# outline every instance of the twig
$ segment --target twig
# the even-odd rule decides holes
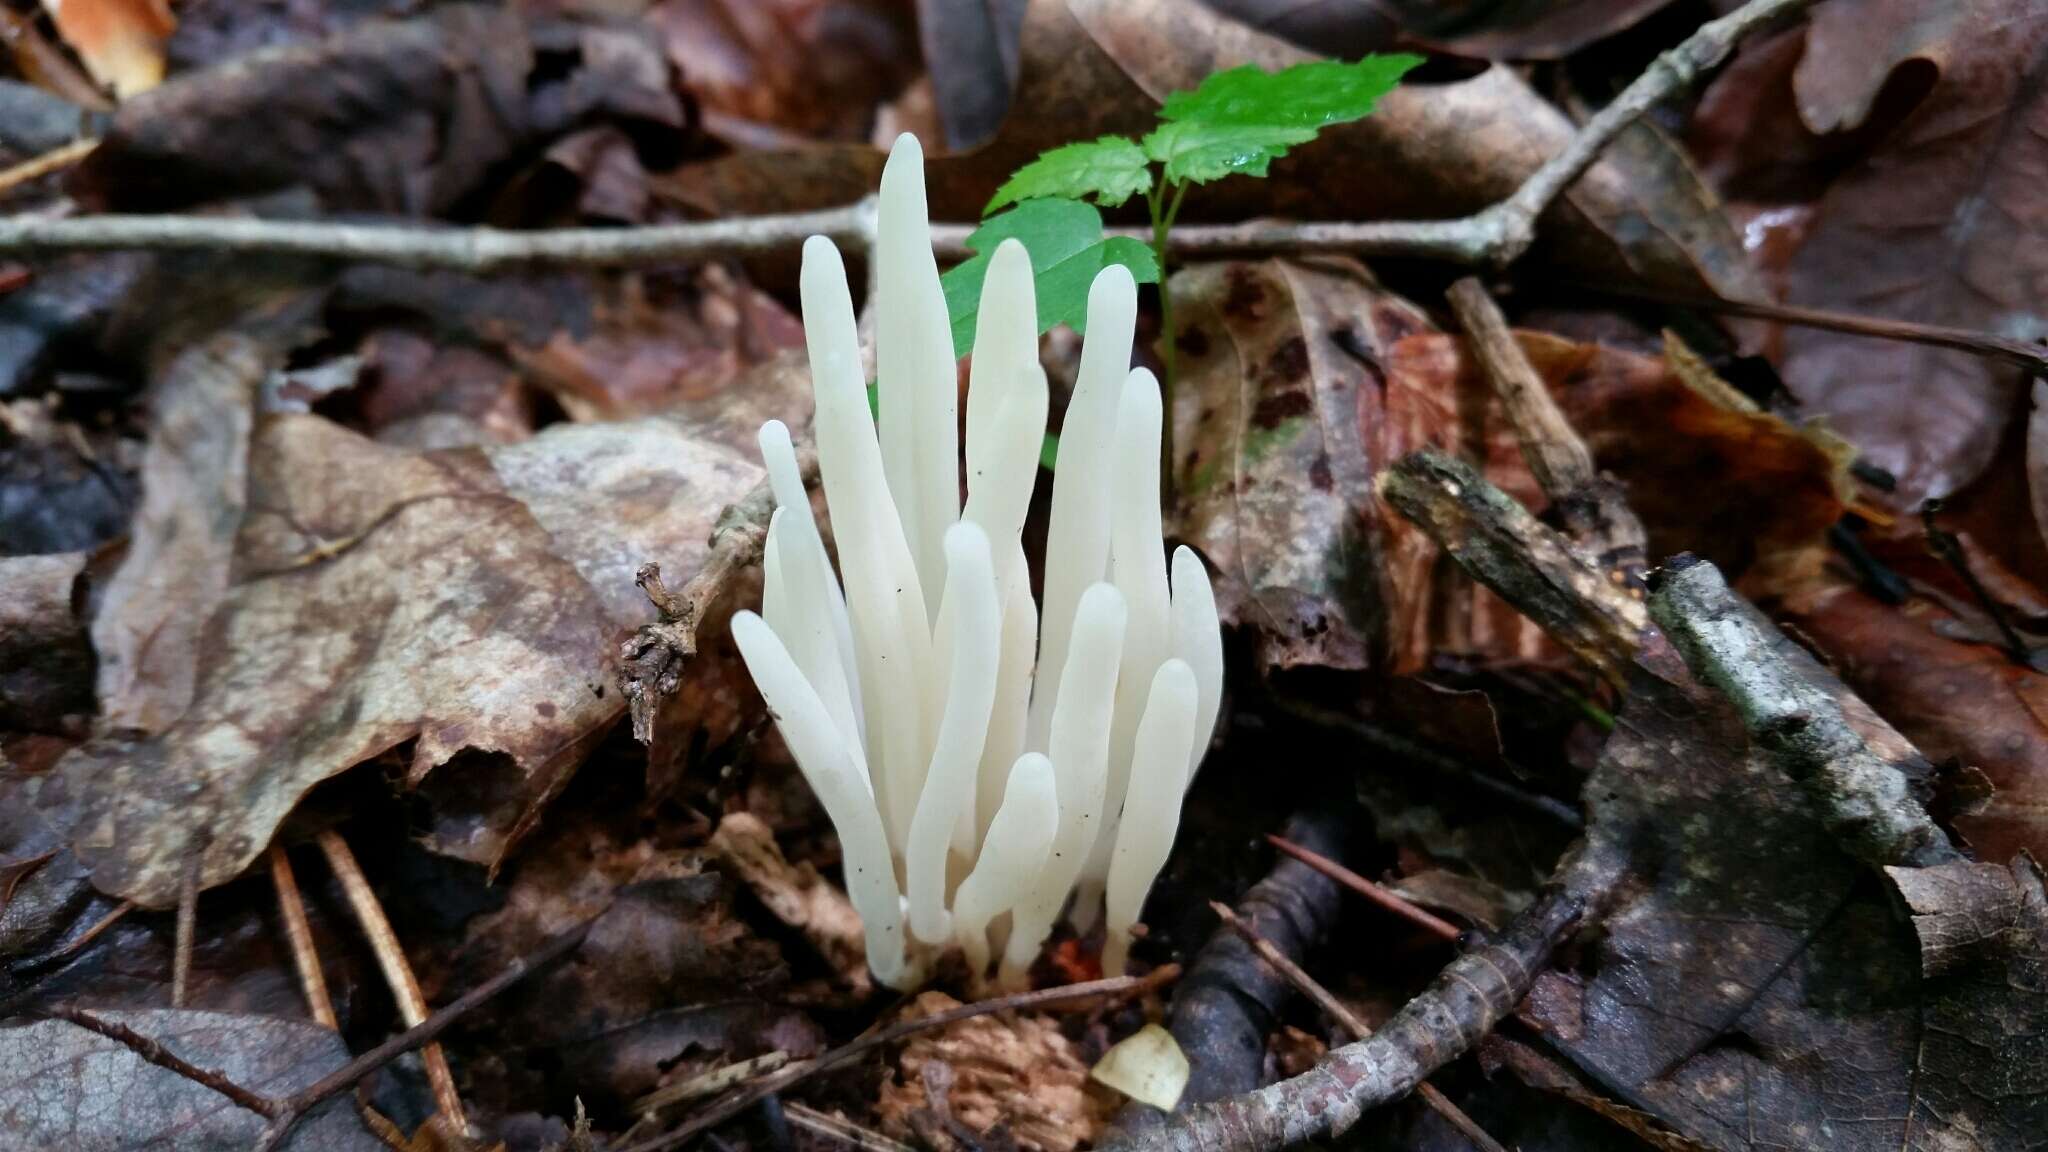
[[[1212,901],[1211,906],[1218,916],[1250,946],[1265,963],[1269,964],[1321,1010],[1333,1019],[1352,1041],[1368,1039],[1372,1033],[1369,1026],[1303,969],[1221,902]],[[1504,1147],[1439,1090],[1425,1081],[1417,1086],[1416,1093],[1424,1102],[1464,1135],[1480,1152],[1507,1152]]]
[[[1338,1048],[1306,1074],[1172,1116],[1153,1131],[1116,1133],[1103,1145],[1105,1152],[1268,1152],[1347,1131],[1367,1110],[1405,1096],[1435,1070],[1466,1052],[1518,1003],[1556,946],[1577,922],[1585,902],[1572,884],[1551,889],[1512,923],[1498,942],[1477,948],[1447,966],[1436,980],[1368,1039]]]
[[[1522,505],[1483,478],[1467,464],[1431,451],[1413,453],[1384,470],[1377,483],[1380,495],[1445,549],[1465,571],[1500,595],[1619,688],[1649,617],[1640,598],[1563,536],[1534,518]]]
[[[743,1082],[776,1070],[789,1063],[789,1053],[778,1050],[717,1067],[695,1076],[657,1089],[641,1097],[634,1105],[634,1111],[642,1113],[656,1112],[680,1103],[715,1095]]]
[[[76,163],[89,154],[100,142],[89,137],[60,146],[0,171],[0,196],[25,183],[38,179]]]
[[[1037,1008],[1061,1002],[1129,992],[1145,983],[1139,978],[1125,976],[999,997],[900,1022],[864,1035],[813,1060],[792,1063],[739,1089],[674,1130],[633,1146],[625,1152],[652,1152],[679,1147],[714,1126],[734,1117],[768,1096],[783,1092],[810,1077],[850,1063],[873,1049],[916,1034],[994,1012]]]
[[[318,1104],[354,1085],[403,1054],[433,1042],[446,1029],[517,982],[555,963],[582,945],[596,919],[592,918],[556,937],[532,953],[514,961],[497,974],[441,1008],[421,1022],[363,1054],[309,1086],[277,1102],[278,1111],[256,1152],[268,1152],[280,1146],[298,1120]]]
[[[309,923],[288,857],[282,845],[273,842],[268,851],[268,859],[288,942],[310,1013],[317,1022],[330,1029],[339,1031],[339,1023],[334,1011],[317,950],[314,945]]]
[[[188,989],[190,967],[195,944],[196,906],[199,890],[199,854],[193,853],[187,861],[175,914],[170,1001],[173,1008],[183,1007]]]
[[[911,1146],[892,1139],[887,1136],[835,1116],[831,1116],[795,1102],[785,1102],[782,1107],[791,1125],[867,1152],[914,1152]]]
[[[174,249],[295,254],[480,273],[529,264],[644,265],[785,250],[813,234],[824,234],[845,246],[865,249],[873,234],[874,206],[867,202],[809,213],[622,229],[572,229],[512,233],[491,229],[441,230],[402,226],[284,222],[181,216],[105,216],[80,220],[0,220],[0,256],[75,250]],[[1542,163],[1506,200],[1458,220],[1309,223],[1258,221],[1212,228],[1178,227],[1167,237],[1170,250],[1185,257],[1246,253],[1328,252],[1441,259],[1464,264],[1506,266],[1533,243],[1537,218],[1594,163],[1601,151],[1633,121],[1719,63],[1747,32],[1805,9],[1814,0],[1753,0],[1735,12],[1703,25],[1684,42],[1660,55],[1638,78],[1580,128],[1565,148]],[[942,251],[958,255],[962,229],[933,230]]]
[[[16,971],[30,967],[41,968],[78,952],[137,907],[133,902],[123,900],[97,921],[78,935],[53,951],[22,962],[16,966]]]
[[[1495,301],[1477,279],[1468,277],[1455,282],[1446,294],[1483,372],[1492,385],[1531,470],[1572,540],[1632,585],[1639,586],[1646,565],[1646,535],[1640,521],[1627,506],[1617,485],[1598,473],[1591,453],[1573,428],[1514,335]]]
[[[664,264],[792,250],[813,234],[823,234],[845,247],[865,250],[874,227],[874,201],[868,200],[824,211],[616,229],[582,228],[513,232],[490,228],[436,228],[427,226],[266,220],[224,216],[114,215],[64,219],[21,217],[0,219],[0,255],[21,256],[75,251],[198,250],[214,253],[293,255],[480,274],[533,265],[622,266]]]
[[[1843,334],[1947,348],[2004,361],[2038,374],[2048,374],[2048,345],[1972,330],[1772,303],[1701,296],[1647,288],[1598,286],[1565,280],[1564,286],[1599,296],[1653,302],[1684,308],[1838,332]]]
[[[1990,593],[1976,574],[1958,536],[1940,528],[1936,518],[1943,509],[1943,501],[1929,498],[1921,507],[1924,534],[1930,548],[1960,578],[1980,609],[1987,615],[2000,634],[2007,659],[2023,667],[2032,667],[2032,649],[2010,621],[2004,607]]]
[[[769,522],[774,508],[773,494],[766,479],[720,513],[710,537],[710,551],[702,565],[678,593],[671,593],[663,583],[658,563],[643,563],[636,580],[660,614],[657,622],[642,627],[621,645],[621,688],[629,704],[634,737],[644,744],[653,741],[655,719],[660,703],[679,689],[685,668],[697,652],[698,631],[731,580],[761,562]],[[816,450],[807,444],[797,446],[798,468],[807,486],[817,478]]]
[[[1265,837],[1276,849],[1296,859],[1385,909],[1409,920],[1445,941],[1456,941],[1462,933],[1460,929],[1417,905],[1328,858],[1277,835]]]
[[[1731,701],[1751,739],[1812,796],[1824,823],[1854,856],[1876,866],[1907,865],[1925,867],[1964,859],[1911,793],[1906,776],[1891,762],[1877,754],[1849,724],[1838,698],[1795,666],[1790,653],[1799,652],[1746,601],[1731,591],[1713,564],[1685,554],[1656,572],[1650,611],[1696,677]]]
[[[424,997],[390,923],[346,841],[335,830],[323,829],[316,838],[338,880],[372,948],[407,1027],[417,1027],[429,1017]],[[437,1043],[423,1049],[422,1059],[437,1108],[457,1132],[467,1131],[466,1116],[446,1058]]]
[[[175,1055],[158,1042],[123,1025],[75,1007],[59,1005],[43,1009],[42,1014],[71,1023],[121,1044],[143,1060],[216,1092],[243,1108],[269,1119],[274,1119],[282,1113],[283,1107],[278,1101],[255,1093],[237,1084],[221,1072],[197,1066]]]

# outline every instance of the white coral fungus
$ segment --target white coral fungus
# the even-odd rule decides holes
[[[1222,646],[1208,572],[1186,547],[1166,561],[1159,510],[1160,390],[1151,373],[1130,367],[1137,289],[1124,267],[1106,267],[1091,285],[1086,338],[1053,480],[1042,606],[1034,603],[1021,539],[1047,420],[1047,380],[1039,363],[1033,275],[1026,249],[1009,239],[991,257],[982,294],[965,423],[966,500],[962,508],[955,357],[926,215],[921,147],[910,135],[899,138],[883,173],[876,249],[879,422],[870,418],[847,276],[834,245],[816,236],[804,246],[801,297],[815,397],[817,452],[841,575],[836,580],[782,423],[765,424],[760,440],[778,506],[768,534],[762,614],[738,613],[732,627],[737,644],[791,751],[841,836],[848,891],[864,922],[869,964],[885,984],[914,987],[934,952],[957,943],[980,978],[992,956],[990,933],[1007,927],[1003,979],[1019,982],[1078,885],[1073,920],[1088,927],[1107,898],[1105,968],[1120,972],[1142,901],[1171,848],[1183,793],[1208,744],[1221,696]]]

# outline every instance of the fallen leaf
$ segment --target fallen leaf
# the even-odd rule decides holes
[[[827,882],[809,863],[792,864],[781,851],[769,826],[748,812],[735,812],[722,817],[709,845],[778,920],[800,932],[838,974],[842,983],[854,994],[863,994],[870,986],[862,924],[845,891]]]
[[[0,402],[0,555],[50,554],[91,550],[119,536],[137,495],[135,477],[140,443],[114,430],[83,427],[62,416],[57,396]],[[12,334],[0,325],[0,348]]]
[[[978,1016],[911,1037],[894,1063],[894,1074],[885,1079],[876,1108],[884,1131],[900,1139],[914,1138],[913,1115],[936,1107],[926,1094],[926,1068],[943,1063],[950,1070],[952,1087],[945,1105],[954,1117],[979,1133],[1004,1124],[1019,1147],[1036,1152],[1068,1152],[1093,1141],[1107,1119],[1106,1110],[1085,1090],[1088,1068],[1076,1045],[1062,1034],[1054,1020],[1036,1013]],[[904,1013],[905,1019],[927,1016],[959,1006],[959,1002],[939,991],[919,994]]]
[[[1018,37],[1028,0],[1007,0],[965,5],[939,0],[918,0],[917,11],[920,39],[947,150],[968,149],[985,141],[999,128],[1008,110],[1020,63]]]
[[[1627,700],[1588,787],[1588,853],[1630,859],[1582,978],[1555,973],[1542,977],[1522,1010],[1603,1091],[1630,1102],[1693,1141],[1724,1149],[1784,1146],[1872,1149],[2006,1146],[1994,1133],[2037,1130],[2048,1093],[2010,1070],[2033,1067],[2028,1024],[2041,1010],[2024,973],[2041,964],[2041,941],[1992,940],[2021,978],[1967,996],[1972,1009],[2018,1025],[2014,1035],[1982,1028],[1928,1045],[1956,1021],[1953,984],[1926,977],[1912,931],[1872,873],[1843,852],[1802,789],[1750,743],[1727,701],[1693,682],[1667,646],[1653,638],[1638,657]],[[1927,763],[1798,647],[1779,636],[1777,650],[1800,676],[1840,700],[1876,751],[1914,779],[1925,779]]]
[[[94,710],[92,691],[94,656],[80,611],[87,557],[79,552],[52,555],[0,558],[0,730],[83,733],[83,722]]]
[[[903,6],[870,0],[663,0],[647,12],[685,86],[704,107],[709,130],[735,144],[758,142],[764,131],[794,138],[864,140],[878,106],[910,81],[918,57],[913,24]]]
[[[1133,1100],[1167,1112],[1175,1110],[1187,1085],[1190,1065],[1187,1057],[1171,1033],[1157,1024],[1148,1023],[1130,1036],[1112,1046],[1090,1070],[1090,1078],[1114,1089]]]
[[[1899,607],[1886,605],[1851,585],[1831,585],[1787,597],[1789,618],[1866,701],[1936,761],[1958,764],[1962,775],[1950,782],[1953,827],[1983,859],[2009,859],[2019,852],[2048,853],[2048,676],[2014,662],[1994,644],[1957,637],[1961,624],[1935,600],[1917,596]]]
[[[2034,287],[2048,267],[2048,199],[2041,196],[2037,174],[2048,161],[2048,105],[2040,79],[2048,54],[2048,10],[2038,0],[1853,0],[1818,7],[1794,84],[1803,118],[1816,132],[1860,124],[1892,71],[1908,61],[1925,61],[1940,76],[1926,97],[1877,149],[1833,183],[1790,270],[1790,303],[2035,338],[2048,330]],[[1952,492],[1979,474],[1989,462],[2020,400],[2017,368],[1965,353],[1797,328],[1787,333],[1783,375],[1793,391],[1900,482],[1894,499],[1901,508]]]
[[[1470,11],[1457,9],[1449,21],[1453,26],[1443,46],[1464,54],[1491,60],[1556,60],[1568,57],[1599,40],[1625,31],[1669,5],[1671,0],[1566,0],[1542,5],[1505,5],[1477,10],[1478,24],[1474,28]],[[1425,18],[1410,31],[1427,38],[1435,32]]]
[[[75,173],[74,188],[107,208],[149,211],[296,186],[313,188],[326,207],[409,215],[441,214],[478,190],[497,169],[529,147],[579,126],[611,120],[663,138],[678,135],[685,119],[651,44],[639,56],[654,60],[653,77],[615,32],[580,37],[564,78],[536,72],[536,52],[526,19],[510,10],[457,3],[408,20],[366,21],[314,41],[261,48],[221,65],[181,75],[120,109],[102,143]]]
[[[122,101],[155,87],[163,78],[165,67],[164,43],[178,25],[167,0],[42,0],[63,40],[78,52],[92,78],[111,89]]]
[[[1173,276],[1178,374],[1173,398],[1175,507],[1168,529],[1200,550],[1219,571],[1218,602],[1225,621],[1255,631],[1262,664],[1279,668],[1310,666],[1360,670],[1383,662],[1394,623],[1405,618],[1414,589],[1392,579],[1378,542],[1385,529],[1371,490],[1378,445],[1360,426],[1377,431],[1379,355],[1400,337],[1428,325],[1420,310],[1379,288],[1359,266],[1345,261],[1273,262],[1197,265]]]
[[[110,1152],[146,1148],[220,1149],[253,1147],[264,1132],[266,1121],[198,1083],[147,1062],[117,1042],[63,1021],[47,1020],[0,1029],[0,1111],[12,1140],[21,1148],[63,1148],[86,1152]],[[351,1056],[339,1036],[325,1028],[272,1018],[192,1011],[104,1012],[105,1017],[148,1037],[189,1062],[216,1071],[243,1087],[270,1097],[283,1097],[342,1067]],[[301,1152],[375,1152],[384,1146],[360,1123],[350,1094],[342,1093],[325,1100],[300,1121],[281,1148]]]

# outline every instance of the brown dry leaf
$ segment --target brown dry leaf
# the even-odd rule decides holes
[[[1459,52],[1484,59],[1560,60],[1593,43],[1626,30],[1667,6],[1672,0],[1556,0],[1542,4],[1503,4],[1478,6],[1479,27],[1472,27],[1473,12],[1463,6],[1453,6],[1450,21],[1458,29],[1446,40],[1446,46]],[[1426,37],[1432,32],[1425,23],[1413,30]]]
[[[260,48],[223,65],[185,73],[120,109],[102,143],[80,167],[74,187],[110,208],[144,212],[292,187],[311,187],[327,207],[412,215],[441,214],[478,191],[509,159],[570,129],[601,121],[628,125],[660,149],[673,149],[686,121],[656,49],[644,39],[610,29],[585,30],[565,76],[535,70],[535,49],[526,19],[514,10],[454,3],[409,20],[367,20],[319,40]]]
[[[1901,1148],[2003,1148],[2048,1122],[2048,1082],[2039,1072],[2041,946],[2039,879],[2010,876],[2004,916],[1977,909],[1974,901],[1916,894],[1914,880],[1954,885],[1949,868],[1891,874],[1922,916],[1945,912],[1980,930],[1959,945],[1976,982],[1961,986],[1922,954],[1939,926],[1921,922],[1922,942],[1898,913],[1896,899],[1838,846],[1807,794],[1752,745],[1728,702],[1692,681],[1667,645],[1653,638],[1638,657],[1626,703],[1588,786],[1587,850],[1596,858],[1630,860],[1582,978],[1553,973],[1541,978],[1522,1011],[1604,1091],[1641,1108],[1689,1139],[1715,1148],[1816,1147],[1893,1152]],[[1877,752],[1916,780],[1930,769],[1902,738],[1865,713],[1855,719]],[[1778,652],[1804,678],[1848,704],[1855,699],[1801,649],[1779,636]]]
[[[842,983],[856,994],[865,994],[869,987],[862,922],[844,891],[826,881],[809,863],[793,864],[784,856],[769,826],[748,812],[725,814],[710,840],[710,846],[777,919],[800,932],[840,976]]]
[[[1028,1012],[974,1017],[910,1039],[896,1060],[895,1073],[884,1082],[876,1108],[884,1131],[901,1139],[916,1138],[912,1114],[934,1107],[926,1093],[926,1067],[940,1063],[950,1069],[952,1086],[946,1103],[952,1115],[978,1133],[1005,1124],[1019,1147],[1037,1152],[1068,1152],[1093,1141],[1108,1119],[1107,1109],[1086,1090],[1088,1067],[1077,1046],[1063,1035],[1053,1019]],[[959,1002],[939,991],[922,992],[905,1011],[905,1018],[918,1018],[960,1006]]]
[[[1174,274],[1179,379],[1174,396],[1176,506],[1170,530],[1200,550],[1221,573],[1217,597],[1225,620],[1257,632],[1261,662],[1270,667],[1314,666],[1358,670],[1381,664],[1393,626],[1408,616],[1413,588],[1392,579],[1377,541],[1385,530],[1372,490],[1373,470],[1390,458],[1378,455],[1377,431],[1381,356],[1396,340],[1429,324],[1419,309],[1383,290],[1350,261],[1272,262],[1200,265]]]
[[[1957,639],[1960,623],[1935,602],[1918,597],[1895,609],[1851,586],[1839,585],[1792,596],[1791,620],[1832,663],[1841,675],[1881,714],[1936,761],[1953,761],[1962,768],[1950,824],[1983,859],[2003,860],[2023,851],[2048,856],[2048,676],[2017,664],[1992,644]]]
[[[102,738],[73,753],[66,766],[88,809],[78,847],[102,888],[154,905],[174,900],[190,857],[206,887],[228,880],[248,864],[306,788],[361,761],[411,742],[406,786],[424,789],[434,816],[427,842],[436,850],[495,866],[621,711],[610,664],[614,633],[652,616],[631,580],[637,564],[657,555],[687,572],[703,554],[712,516],[759,480],[758,467],[706,427],[658,421],[562,427],[518,445],[416,454],[379,445],[313,416],[283,416],[261,423],[251,444],[247,494],[225,593],[186,647],[164,659],[196,671],[192,706],[159,734],[135,743]],[[739,724],[736,697],[724,693],[726,730]],[[747,405],[790,399],[738,389]],[[455,770],[435,770],[464,750],[474,750]]]
[[[112,89],[122,101],[155,87],[163,78],[165,67],[164,44],[178,24],[167,0],[42,0],[61,37],[76,51],[95,81]]]
[[[698,269],[682,284],[628,276],[593,306],[593,329],[581,336],[558,330],[539,349],[513,345],[509,351],[524,374],[558,400],[573,419],[584,420],[618,419],[711,400],[718,401],[735,378],[784,352],[804,347],[802,324],[771,297],[726,268],[713,264]]]
[[[647,12],[687,88],[704,108],[708,129],[735,144],[786,143],[800,138],[865,140],[877,107],[911,81],[918,59],[915,27],[905,6],[877,0],[662,0]]]
[[[1310,219],[1449,218],[1480,210],[1505,197],[1572,135],[1572,123],[1508,68],[1494,68],[1467,80],[1441,85],[1403,85],[1382,100],[1370,118],[1332,127],[1273,166],[1271,179],[1217,182],[1190,193],[1183,220],[1276,215]],[[935,219],[976,220],[997,184],[1044,149],[1106,133],[1142,134],[1156,124],[1158,102],[1173,90],[1192,89],[1209,73],[1248,62],[1275,69],[1308,58],[1299,50],[1188,0],[1029,0],[1018,39],[1019,77],[1001,128],[987,144],[968,153],[928,158],[929,201]],[[1647,217],[1618,168],[1597,164],[1538,225],[1540,252],[1586,275],[1639,277],[1676,287],[1714,285],[1712,269],[1741,266],[1740,252],[1688,252]],[[794,211],[843,205],[872,191],[884,154],[866,145],[835,145],[765,153],[744,153],[685,168],[657,182],[657,189],[695,210],[725,215]]]
[[[1819,208],[1812,232],[1791,267],[1789,297],[1793,303],[2034,338],[2048,331],[2037,287],[2048,273],[2048,202],[2038,176],[2048,161],[2048,5],[2040,0],[1841,0],[1817,7],[1795,83],[1802,117],[1818,132],[1860,124],[1896,66],[1918,59],[1940,74],[1931,92],[1873,153],[1835,182]],[[1787,332],[1783,372],[1788,385],[1901,483],[1895,500],[1904,508],[1962,487],[1987,466],[2018,403],[2019,370],[1980,356],[1801,329]]]
[[[92,688],[94,657],[85,625],[78,612],[88,557],[80,552],[51,555],[0,558],[0,730],[58,732],[70,727],[79,734],[93,710]]]

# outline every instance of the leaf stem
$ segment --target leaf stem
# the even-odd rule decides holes
[[[1148,198],[1153,224],[1153,249],[1159,272],[1163,377],[1162,383],[1161,477],[1164,497],[1169,505],[1174,501],[1176,489],[1174,428],[1176,366],[1177,352],[1169,274],[1166,261],[1169,234],[1180,208],[1188,184],[1176,181],[1171,199],[1162,215],[1160,204],[1167,181],[1163,167],[1159,181]]]

